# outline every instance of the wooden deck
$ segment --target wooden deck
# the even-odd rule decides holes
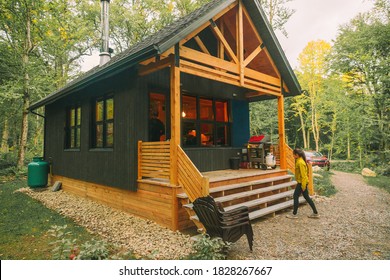
[[[223,207],[227,210],[242,206],[247,206],[250,211],[250,219],[252,220],[269,215],[275,215],[278,211],[292,207],[293,203],[292,196],[296,183],[293,179],[293,175],[289,174],[287,170],[278,168],[273,170],[250,169],[228,170],[224,170],[201,173],[208,177],[210,184],[209,193],[216,201],[221,203]],[[177,194],[179,201],[179,205],[183,206],[190,218],[198,228],[202,227],[192,209],[192,204],[185,192]]]

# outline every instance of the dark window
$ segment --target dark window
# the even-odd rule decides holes
[[[230,146],[230,128],[228,108],[228,101],[203,98],[198,98],[196,97],[183,95],[182,100],[182,142],[184,146],[195,147],[226,146]]]
[[[75,107],[71,107],[67,109],[66,118],[66,125],[65,132],[66,130],[65,143],[65,149],[78,149],[80,148],[80,144],[81,122],[81,107],[77,106]]]
[[[112,148],[114,143],[114,101],[113,97],[106,97],[95,100],[94,104],[94,108],[92,142],[92,148]]]

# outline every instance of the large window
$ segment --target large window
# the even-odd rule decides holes
[[[106,97],[95,100],[94,105],[93,127],[92,140],[92,148],[112,148],[114,144],[114,101],[113,97]]]
[[[78,149],[80,148],[80,144],[81,120],[81,107],[77,106],[73,107],[71,107],[66,110],[66,118],[65,139],[65,149]]]
[[[229,146],[230,144],[230,127],[228,109],[228,101],[223,100],[219,100],[183,95],[182,100],[182,142],[184,146],[192,147]]]

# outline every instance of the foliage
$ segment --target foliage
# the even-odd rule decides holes
[[[49,243],[54,246],[53,251],[52,249],[53,255],[53,259],[58,260],[62,260],[71,258],[71,256],[74,252],[75,250],[74,248],[76,243],[76,239],[70,239],[71,233],[70,231],[66,231],[67,225],[63,225],[65,226],[54,226],[49,230],[49,234],[54,238],[54,242]]]
[[[359,162],[360,161],[352,161],[332,161],[331,163],[331,167],[332,169],[344,172],[353,173],[360,173],[362,169],[361,168]]]
[[[68,259],[73,260],[103,260],[108,258],[109,254],[108,246],[104,241],[92,239],[91,241],[87,241],[79,246],[77,240],[72,238],[72,234],[70,231],[66,231],[67,225],[62,226],[53,226],[49,231],[50,235],[56,240],[51,243],[54,247],[52,253],[53,251],[53,259],[60,260],[64,260]]]
[[[279,30],[281,31],[283,35],[288,36],[287,32],[284,27],[287,22],[290,18],[295,12],[295,10],[288,7],[287,3],[293,1],[291,0],[260,0],[262,7],[267,15],[269,21],[271,26],[274,30]]]
[[[389,177],[387,176],[379,176],[375,177],[364,177],[365,180],[369,185],[377,187],[383,189],[387,192],[390,193]]]
[[[223,241],[220,237],[211,238],[208,234],[202,234],[200,238],[197,239],[193,246],[194,253],[189,256],[189,259],[194,260],[222,260],[226,259],[226,258],[231,246],[231,243]]]
[[[323,171],[319,174],[323,177],[314,177],[314,184],[315,192],[320,195],[323,196],[329,197],[335,194],[336,194],[337,191],[335,187],[332,183],[330,178],[332,174],[331,172],[327,171]]]

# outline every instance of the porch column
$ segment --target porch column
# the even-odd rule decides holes
[[[282,169],[286,169],[287,167],[287,163],[285,145],[286,145],[285,140],[285,132],[284,111],[284,98],[283,94],[278,97],[278,121],[279,141],[280,161],[280,168]]]
[[[170,118],[171,122],[170,157],[171,161],[170,176],[170,183],[173,185],[178,185],[178,159],[177,146],[180,145],[181,126],[180,97],[180,75],[179,60],[178,47],[175,47],[175,53],[174,58],[172,61],[170,72],[170,102],[171,114]]]

